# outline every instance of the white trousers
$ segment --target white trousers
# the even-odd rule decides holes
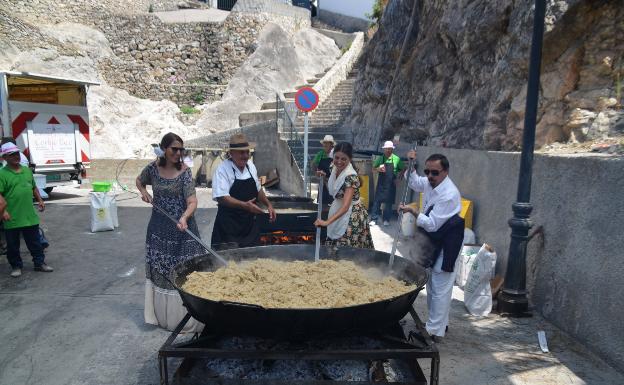
[[[441,252],[434,265],[426,287],[427,293],[428,317],[426,324],[426,330],[431,335],[443,337],[449,320],[449,315],[452,298],[452,293],[456,272],[446,272],[441,269],[443,261],[443,253]]]

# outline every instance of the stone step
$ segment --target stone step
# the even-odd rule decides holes
[[[346,101],[351,102],[351,98],[352,99],[354,94],[352,93],[348,93],[350,94],[334,94],[329,98],[323,100],[321,104],[325,105],[324,104],[336,102],[341,102]]]
[[[309,132],[321,133],[326,134],[333,134],[338,132],[342,132],[341,129],[342,125],[332,125],[334,126],[329,125],[328,126],[318,127],[309,128]],[[298,130],[295,131],[301,133],[303,132],[303,127],[302,127]]]
[[[319,123],[317,122],[335,121],[343,119],[348,115],[346,114],[314,114],[313,116],[309,117],[308,122],[310,124]],[[304,123],[304,118],[300,118],[302,119],[297,119],[297,123]]]
[[[351,88],[349,89],[335,89],[330,96],[330,98],[332,97],[336,97],[336,95],[353,94],[353,89]]]
[[[316,109],[310,117],[321,116],[342,116],[349,113],[351,109],[351,106],[344,105],[342,106],[332,106],[331,108],[327,107],[320,109],[322,108]],[[298,118],[304,119],[303,113],[300,115],[298,115]]]
[[[323,78],[321,77],[325,76],[326,72],[325,73],[321,73],[313,75],[317,78]]]
[[[352,108],[349,106],[326,106],[323,108],[316,109],[313,115],[342,115],[349,112]]]
[[[276,119],[277,109],[267,109],[265,110],[256,111],[248,112],[244,112],[239,115],[239,124],[241,127],[270,120]]]
[[[309,142],[315,143],[315,145],[322,146],[320,142],[324,136],[329,134],[333,136],[336,141],[342,141],[351,139],[351,134],[345,131],[341,131],[335,128],[331,130],[328,130],[328,132],[316,131],[308,133],[308,138]],[[303,141],[304,136],[303,132],[298,132],[299,137]]]
[[[317,119],[311,120],[308,122],[308,126],[311,127],[315,127],[331,125],[335,125],[342,122],[347,118],[345,117],[346,118],[336,119]],[[305,124],[303,120],[299,121],[299,119],[294,125],[295,127],[299,127],[303,128]]]
[[[277,102],[273,101],[275,102],[266,102],[262,104],[261,109],[262,110],[273,109],[277,109]]]
[[[319,108],[318,108],[313,112],[312,116],[316,115],[327,114],[331,115],[332,114],[341,114],[348,113],[351,109],[351,105],[346,103],[339,105],[326,106]],[[305,114],[301,113],[301,117],[305,116],[303,115]]]
[[[305,81],[309,84],[315,84],[321,79],[317,78],[310,78],[312,79],[308,79]]]
[[[284,92],[283,95],[285,99],[294,99],[295,95],[296,95],[296,91],[291,91],[293,92]]]

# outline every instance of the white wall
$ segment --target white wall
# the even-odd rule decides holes
[[[324,10],[330,11],[336,13],[345,15],[362,19],[368,19],[364,14],[371,14],[373,6],[374,0],[318,0],[316,1],[321,12]]]

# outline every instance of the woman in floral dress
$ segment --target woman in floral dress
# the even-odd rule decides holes
[[[359,189],[362,184],[351,162],[352,158],[352,147],[350,143],[342,142],[335,146],[334,153],[333,168],[328,183],[328,191],[334,198],[329,210],[328,219],[315,221],[315,225],[327,227],[327,238],[325,244],[332,246],[345,246],[359,248],[373,248],[372,240],[369,226],[368,214],[360,199]]]
[[[182,139],[174,133],[168,133],[162,138],[159,148],[154,149],[159,159],[145,167],[137,178],[136,184],[141,194],[142,200],[164,210],[173,217],[178,219],[178,223],[173,222],[159,211],[153,208],[151,218],[147,228],[146,245],[146,285],[144,317],[146,323],[157,325],[172,331],[187,313],[178,292],[167,280],[173,267],[180,262],[198,255],[206,254],[204,248],[186,233],[186,229],[198,235],[198,229],[193,213],[198,206],[191,171],[182,161],[184,149]],[[204,325],[192,318],[184,327],[183,332],[196,332],[202,329]],[[152,185],[153,199],[146,189],[146,185]]]

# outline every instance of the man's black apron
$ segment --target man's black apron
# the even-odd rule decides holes
[[[394,171],[394,165],[391,161],[390,157],[384,164],[386,171],[378,173],[378,180],[377,187],[375,193],[375,201],[380,202],[394,202],[394,198],[396,194],[395,185],[395,181],[396,177]],[[387,207],[386,210],[391,210],[391,207]]]
[[[223,204],[219,204],[211,239],[211,246],[216,249],[228,249],[242,247],[249,247],[259,245],[259,230],[256,219],[256,215],[244,210],[228,207]],[[229,191],[229,195],[233,198],[245,202],[258,197],[258,193],[256,182],[252,175],[250,178],[242,180],[236,179]]]
[[[328,178],[331,173],[331,164],[334,159],[327,157],[329,158],[322,158],[319,162],[317,168],[325,173]],[[334,198],[330,194],[326,183],[324,183],[323,187],[323,204],[331,204]]]

